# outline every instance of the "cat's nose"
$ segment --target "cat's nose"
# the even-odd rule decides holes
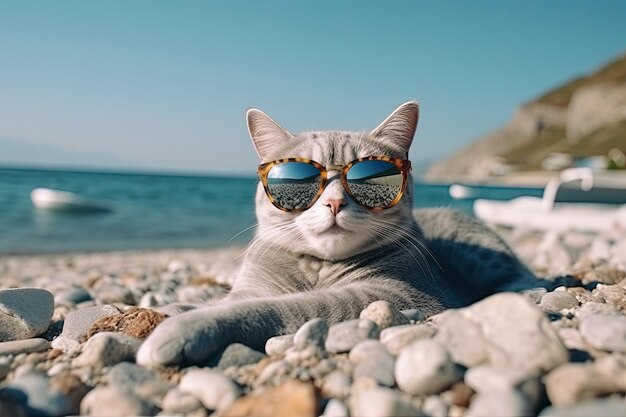
[[[330,210],[333,215],[333,216],[337,216],[342,207],[346,205],[346,201],[342,198],[338,199],[328,199],[324,200],[322,204],[325,206],[329,207]]]

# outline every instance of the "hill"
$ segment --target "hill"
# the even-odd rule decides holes
[[[508,124],[477,140],[464,149],[445,160],[433,165],[426,174],[427,180],[440,181],[489,182],[504,179],[512,173],[521,173],[549,168],[550,158],[560,160],[559,167],[590,157],[606,157],[609,151],[616,148],[626,153],[626,53],[588,75],[576,78],[561,85],[533,100],[520,106]]]

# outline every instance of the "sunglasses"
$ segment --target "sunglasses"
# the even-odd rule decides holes
[[[326,167],[312,160],[301,158],[291,158],[281,159],[259,165],[257,172],[262,182],[267,197],[274,206],[283,211],[302,211],[311,207],[322,194],[327,184],[329,171],[340,171],[340,180],[345,190],[359,205],[372,210],[381,210],[391,208],[399,202],[404,192],[411,167],[411,161],[381,156],[370,156],[363,158],[357,159],[344,166],[330,165]]]

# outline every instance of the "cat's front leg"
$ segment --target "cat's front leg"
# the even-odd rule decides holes
[[[226,343],[229,335],[220,326],[217,320],[218,313],[215,307],[201,307],[169,318],[160,324],[156,328],[139,349],[136,360],[138,364],[149,366],[160,364],[165,365],[200,363]]]

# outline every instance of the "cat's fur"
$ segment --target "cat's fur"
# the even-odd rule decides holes
[[[327,187],[317,202],[308,210],[298,213],[280,211],[270,203],[259,183],[256,198],[258,229],[230,295],[220,302],[192,310],[168,319],[156,328],[139,350],[137,361],[144,365],[201,363],[218,350],[233,342],[240,342],[261,350],[269,337],[295,332],[304,322],[319,316],[330,324],[358,317],[362,309],[375,300],[387,300],[400,309],[419,309],[425,315],[432,315],[448,308],[466,305],[497,291],[522,289],[530,286],[535,278],[499,237],[480,222],[458,212],[447,209],[412,210],[412,182],[408,184],[405,195],[395,207],[378,212],[372,212],[354,203],[341,186],[337,172],[331,171]],[[259,110],[253,109],[247,112],[248,129],[262,162],[289,157],[309,158],[325,165],[344,165],[357,158],[373,155],[406,158],[416,129],[419,112],[417,102],[411,101],[400,106],[372,132],[310,132],[292,135]],[[339,212],[333,215],[332,205],[339,206]]]

